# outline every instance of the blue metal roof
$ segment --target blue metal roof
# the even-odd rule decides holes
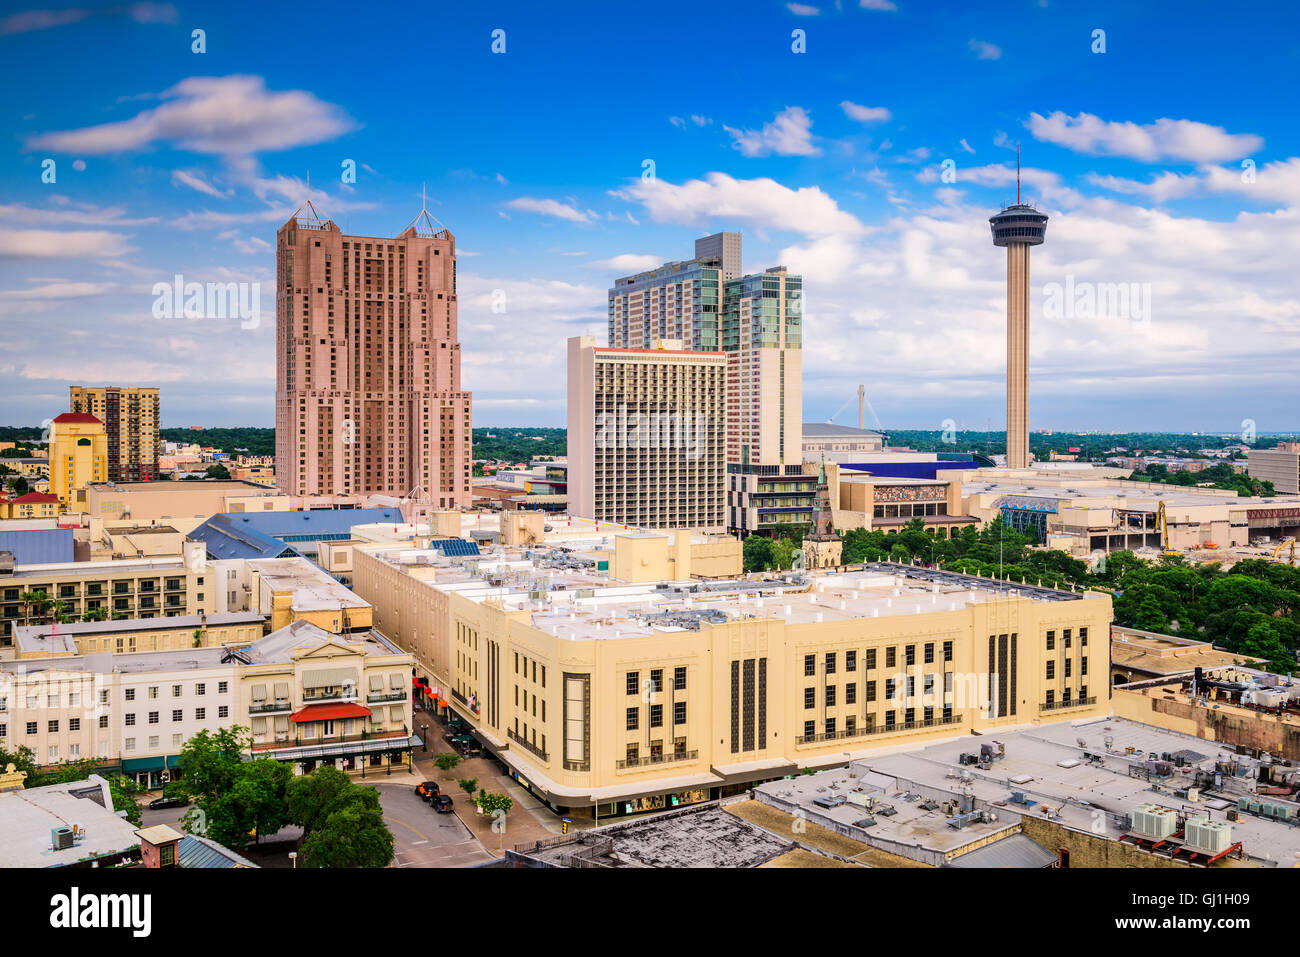
[[[55,528],[51,529],[30,529],[7,531],[0,531],[0,551],[13,552],[15,564],[20,565],[61,563],[74,561],[73,528]]]
[[[183,869],[254,868],[258,866],[244,857],[209,840],[194,835],[186,834],[177,842],[176,851],[177,864]]]
[[[236,558],[249,559],[295,557],[306,557],[290,543],[349,539],[353,525],[388,522],[403,523],[400,510],[395,508],[373,508],[267,512],[230,512],[214,515],[191,532],[189,538],[205,542],[210,557],[219,559]]]

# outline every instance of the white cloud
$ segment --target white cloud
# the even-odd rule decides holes
[[[628,253],[617,255],[608,259],[593,261],[585,264],[589,267],[623,275],[632,274],[654,268],[660,265],[665,261],[662,257],[650,254],[632,254]]]
[[[1252,134],[1229,134],[1222,128],[1191,120],[1162,118],[1151,124],[1141,125],[1130,122],[1106,121],[1087,112],[1072,116],[1058,110],[1045,117],[1032,112],[1026,126],[1036,138],[1079,152],[1095,155],[1121,156],[1148,162],[1164,160],[1180,160],[1198,163],[1215,163],[1247,156],[1264,147],[1262,138]]]
[[[890,110],[884,107],[869,107],[860,105],[844,99],[839,105],[850,119],[864,123],[889,121],[892,117]]]
[[[172,174],[172,184],[178,184],[216,198],[226,198],[233,193],[224,193],[206,181],[201,173],[197,171],[174,170]]]
[[[1001,48],[989,42],[976,39],[971,39],[968,44],[970,49],[977,54],[977,58],[981,60],[995,60],[1000,59],[1002,52]]]
[[[959,144],[963,150],[969,153],[973,154],[976,152],[974,148],[970,146],[970,145],[964,137],[959,142]]]
[[[739,180],[720,172],[710,172],[704,180],[692,180],[676,185],[661,178],[635,181],[632,185],[611,194],[621,198],[641,203],[656,222],[670,222],[688,225],[703,225],[714,219],[741,223],[765,230],[793,232],[811,237],[862,235],[868,228],[851,214],[841,209],[835,201],[818,186],[792,189],[770,178]]]
[[[140,24],[161,23],[175,24],[178,19],[176,8],[170,4],[140,2],[98,10],[76,8],[57,10],[31,10],[13,14],[0,20],[0,35],[10,35],[49,29],[78,22],[96,15],[124,16]]]
[[[27,140],[27,149],[98,155],[143,149],[159,143],[202,154],[238,156],[323,142],[340,136],[357,126],[340,107],[324,102],[305,91],[271,92],[261,77],[236,75],[221,77],[189,77],[161,94],[164,103],[126,120],[78,129],[39,134]]]
[[[890,0],[860,0],[859,6],[864,9],[876,11],[892,11],[897,10],[897,6]]]
[[[545,199],[529,197],[521,197],[503,204],[508,208],[516,210],[534,213],[576,223],[585,223],[590,221],[593,217],[590,211],[582,211],[570,205],[551,199]]]
[[[50,259],[73,258],[99,258],[124,255],[131,250],[124,235],[105,231],[89,231],[19,230],[0,227],[0,259],[46,258]]]
[[[807,156],[819,155],[821,151],[812,143],[811,134],[812,121],[807,111],[800,107],[789,107],[777,114],[773,121],[765,125],[758,131],[736,129],[724,126],[725,130],[732,135],[734,147],[747,157],[757,157],[766,156],[773,153],[784,156],[796,155]]]
[[[821,13],[817,7],[800,3],[791,2],[786,4],[787,9],[794,15],[804,17],[817,16]]]

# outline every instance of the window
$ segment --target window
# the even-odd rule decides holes
[[[182,693],[182,685],[178,684],[172,685],[172,697],[181,697]]]
[[[836,719],[832,717],[825,719],[825,733],[827,737],[834,737],[836,733]]]
[[[1080,676],[1087,676],[1088,672],[1088,658],[1084,657],[1080,659]]]
[[[895,692],[896,684],[894,679],[886,679],[885,684],[885,696],[887,700],[893,700],[895,696]]]
[[[804,705],[805,709],[811,709],[815,707],[815,689],[810,687],[805,689],[804,694]]]
[[[915,718],[915,708],[906,708],[904,714],[904,721],[906,725],[913,725]]]
[[[811,738],[815,736],[815,721],[809,720],[804,722],[804,738]]]
[[[206,708],[197,708],[195,711],[195,719],[200,721],[205,720],[206,714]]]
[[[674,668],[674,690],[686,690],[686,669],[684,666]]]
[[[825,671],[827,675],[836,673],[836,653],[832,652],[825,653]]]
[[[866,702],[872,702],[876,701],[877,686],[875,681],[867,681],[865,686]]]
[[[108,715],[101,715],[98,719],[98,727],[101,729],[108,729]]]
[[[663,723],[663,706],[660,704],[654,704],[649,706],[649,719],[650,727],[661,727]]]
[[[907,675],[906,678],[906,697],[910,699],[915,696],[915,676]]]
[[[951,662],[953,659],[953,641],[945,641],[943,644],[943,662]]]
[[[148,723],[152,725],[159,723],[159,712],[153,711],[148,713]]]
[[[1079,630],[1079,641],[1081,647],[1086,647],[1088,643],[1088,631],[1087,627],[1081,627]]]
[[[1046,680],[1054,680],[1055,676],[1055,666],[1056,662],[1052,660],[1046,661]]]
[[[877,659],[876,649],[867,649],[865,652],[865,657],[864,668],[868,670],[876,669]]]
[[[159,690],[158,686],[150,686],[148,689],[148,699],[157,699]]]
[[[1050,706],[1050,705],[1054,704],[1054,690],[1047,690],[1045,698],[1045,703]]]
[[[136,716],[133,712],[125,715],[125,725],[129,727],[130,726],[134,726],[136,723]]]
[[[885,727],[892,730],[896,725],[896,713],[892,710],[885,711]]]
[[[1055,649],[1055,630],[1049,630],[1046,634],[1046,650],[1050,651]]]
[[[934,662],[934,643],[925,643],[923,650],[923,663],[930,664]]]
[[[811,676],[815,675],[815,655],[809,654],[804,656],[804,676]]]
[[[48,732],[53,734],[54,733],[58,733],[59,729],[59,722],[56,718],[55,720],[48,720]]]
[[[1064,647],[1068,650],[1070,648],[1072,643],[1071,638],[1071,629],[1063,629],[1062,635]]]
[[[856,704],[856,683],[847,683],[845,686],[845,704],[849,705]]]
[[[896,653],[897,649],[894,647],[889,647],[886,649],[885,660],[885,668],[892,668],[896,667]]]
[[[1066,658],[1064,661],[1064,675],[1068,680],[1072,675],[1072,659]]]
[[[158,736],[148,736],[148,748],[152,750],[153,749],[157,749],[159,746],[159,740],[160,740]]]
[[[626,746],[626,763],[630,765],[636,765],[639,761],[639,748],[637,744],[633,743]]]
[[[626,711],[626,729],[630,731],[639,729],[639,708],[628,708]]]
[[[206,695],[206,684],[201,682],[195,684],[195,694],[201,696]],[[225,684],[224,682],[221,684]]]
[[[135,700],[135,688],[126,688],[124,694],[124,700],[130,702]]]
[[[674,725],[686,723],[686,702],[682,701],[678,701],[674,703],[674,714],[673,721]]]
[[[845,652],[845,658],[846,672],[855,672],[857,664],[857,652],[854,650],[849,650]]]
[[[832,707],[836,705],[837,691],[836,686],[832,685],[825,688],[825,698],[827,707]]]
[[[134,751],[136,747],[136,739],[132,737],[124,738],[124,750],[129,751]]]
[[[229,717],[229,706],[223,705],[218,707],[218,719],[225,719]]]
[[[626,679],[626,693],[629,695],[635,695],[639,693],[640,684],[639,677],[639,672],[628,672]]]
[[[660,693],[663,689],[663,669],[654,669],[650,671],[651,693]]]
[[[38,732],[38,725],[36,721],[31,721],[25,723],[25,730],[27,735],[36,735]]]
[[[915,665],[915,645],[907,645],[905,648],[905,666],[909,667]]]

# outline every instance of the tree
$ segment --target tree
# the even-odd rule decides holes
[[[460,755],[448,752],[437,754],[434,759],[434,763],[443,773],[451,773],[461,761]]]
[[[458,780],[459,786],[467,793],[472,795],[477,789],[478,782],[476,778],[470,778],[468,779],[462,779]]]
[[[304,828],[305,839],[333,813],[351,804],[360,804],[369,808],[379,809],[378,793],[375,788],[356,785],[347,774],[329,764],[290,781],[286,792],[288,808],[291,820]]]
[[[49,610],[53,607],[54,603],[43,589],[24,591],[20,596],[20,601],[28,607],[28,617],[44,618]],[[31,613],[35,610],[35,616]]]
[[[251,731],[239,725],[213,731],[204,728],[183,744],[178,763],[186,793],[200,803],[213,804],[232,789],[242,775],[243,755],[251,743]]]
[[[772,540],[764,536],[752,534],[744,540],[743,551],[743,567],[745,572],[759,572],[771,567],[773,560],[773,547]]]
[[[513,800],[507,795],[488,792],[484,789],[480,789],[479,794],[473,799],[475,804],[486,814],[492,814],[498,810],[507,813],[513,808]]]
[[[230,473],[224,465],[218,464],[214,464],[206,467],[206,475],[208,479],[227,480],[231,479]]]
[[[1250,627],[1246,637],[1238,649],[1244,654],[1269,660],[1269,670],[1288,673],[1296,669],[1296,658],[1284,647],[1277,629],[1269,621],[1260,621]]]
[[[354,802],[330,813],[304,842],[301,848],[301,862],[304,867],[352,868],[361,867],[385,867],[394,859],[393,836],[385,824],[381,809]]]
[[[291,821],[285,792],[292,776],[289,765],[268,757],[242,764],[238,777],[233,786],[213,800],[205,800],[201,807],[207,815],[207,836],[232,849],[238,850],[248,843],[249,834],[254,833],[259,842],[263,835],[274,833]]]
[[[107,611],[103,606],[88,608],[82,616],[82,620],[86,622],[97,622],[106,620],[107,616]]]
[[[1136,627],[1144,631],[1161,632],[1167,631],[1169,626],[1168,619],[1155,596],[1148,595],[1142,600],[1137,612],[1135,622]]]

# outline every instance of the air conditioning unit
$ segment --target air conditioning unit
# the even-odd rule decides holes
[[[1198,851],[1212,855],[1222,853],[1231,845],[1231,823],[1212,821],[1205,817],[1189,818],[1186,823],[1185,838],[1188,846]]]
[[[68,849],[74,846],[74,832],[72,827],[66,826],[55,827],[51,831],[51,847],[56,851]]]
[[[1150,839],[1163,840],[1172,835],[1176,829],[1176,813],[1171,809],[1150,803],[1144,803],[1135,808],[1132,815],[1132,832]]]

